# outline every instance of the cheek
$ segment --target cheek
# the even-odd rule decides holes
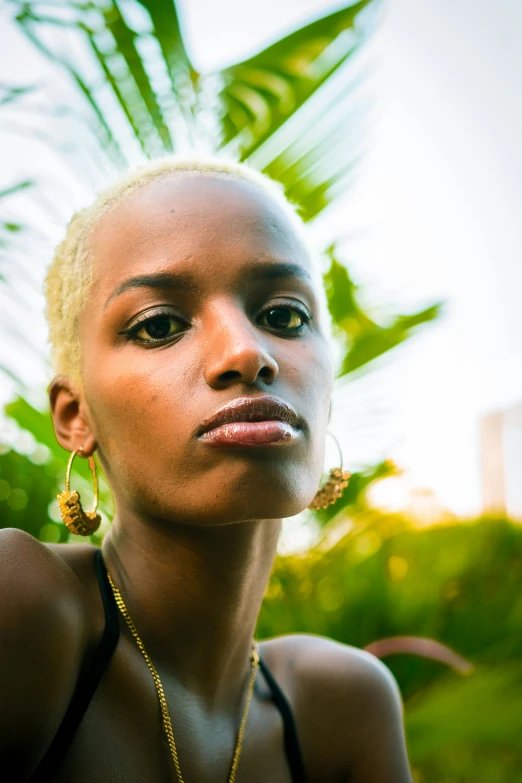
[[[153,351],[148,351],[144,361],[130,362],[128,356],[121,360],[115,357],[104,365],[99,361],[97,373],[86,367],[90,381],[85,391],[96,427],[96,439],[109,471],[118,482],[136,481],[138,476],[148,474],[160,476],[162,470],[179,471],[183,463],[184,449],[193,431],[191,409],[192,394],[196,384],[180,368],[174,373],[172,363],[164,352],[162,362],[151,363]]]
[[[300,343],[290,351],[280,366],[280,377],[284,387],[288,389],[289,398],[299,406],[299,411],[306,420],[308,430],[305,449],[301,457],[301,469],[304,478],[307,474],[310,486],[317,486],[324,468],[325,445],[334,379],[333,359],[327,343],[321,336],[316,339]]]
[[[323,337],[316,340],[300,344],[298,351],[294,352],[287,365],[288,378],[292,387],[298,391],[300,398],[308,408],[302,412],[312,425],[322,427],[328,420],[331,396],[333,391],[334,377],[333,359],[329,347]]]

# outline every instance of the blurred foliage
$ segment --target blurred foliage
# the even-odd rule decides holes
[[[439,525],[424,529],[415,527],[403,517],[361,508],[348,514],[341,513],[332,530],[324,529],[320,541],[305,554],[278,558],[262,611],[259,628],[260,634],[311,631],[360,647],[365,647],[375,640],[404,634],[435,638],[457,650],[473,663],[487,664],[522,655],[522,635],[517,632],[522,615],[522,595],[517,596],[517,587],[522,577],[522,526],[500,520],[487,520]],[[413,659],[389,657],[389,664],[401,683],[404,695],[408,697],[429,683],[434,675],[447,670],[439,664],[419,657]],[[331,545],[333,529],[341,536]]]
[[[314,548],[303,554],[277,558],[257,627],[260,638],[292,632],[317,633],[363,649],[377,639],[407,635],[434,638],[463,654],[476,668],[466,677],[435,661],[411,655],[393,655],[384,659],[398,680],[404,700],[409,753],[418,783],[497,783],[519,780],[522,772],[522,633],[522,595],[518,589],[522,579],[522,526],[502,519],[485,519],[418,529],[399,516],[362,509],[341,515]],[[330,546],[333,532],[342,537]]]
[[[198,73],[188,54],[176,3],[158,0],[87,2],[32,0],[9,0],[18,26],[39,51],[66,72],[91,110],[84,115],[103,148],[124,166],[129,157],[117,125],[123,115],[146,158],[174,151],[205,146],[209,150],[228,149],[235,158],[246,159],[270,140],[270,150],[264,149],[264,170],[285,183],[290,197],[300,205],[309,219],[331,201],[333,185],[342,184],[354,163],[354,147],[345,143],[351,116],[350,90],[346,78],[340,86],[340,94],[328,90],[324,95],[330,109],[319,123],[317,111],[299,116],[299,133],[275,134],[321,89],[367,38],[374,23],[376,0],[361,0],[313,22],[283,38],[249,58],[212,73]],[[110,90],[114,103],[109,113],[103,93]],[[87,67],[83,52],[90,54],[89,63]]]

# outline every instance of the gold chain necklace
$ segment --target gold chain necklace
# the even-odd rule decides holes
[[[143,656],[152,675],[157,692],[162,716],[162,721],[176,773],[178,783],[185,783],[180,769],[179,760],[167,703],[160,677],[147,652],[124,602],[120,592],[114,583],[109,572],[107,571],[108,578],[117,604]],[[234,783],[242,747],[244,734],[259,663],[259,656],[257,644],[254,640],[251,655],[251,672],[246,699],[233,757],[228,783]]]

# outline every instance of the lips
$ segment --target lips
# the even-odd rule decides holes
[[[203,435],[218,427],[239,422],[262,422],[275,421],[282,422],[298,430],[302,425],[302,419],[291,406],[276,397],[269,395],[237,398],[218,409],[213,415],[204,420],[197,430],[197,436]]]

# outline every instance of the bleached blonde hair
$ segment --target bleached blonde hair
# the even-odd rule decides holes
[[[78,330],[79,318],[94,278],[91,242],[93,231],[99,220],[119,204],[137,191],[158,180],[178,172],[189,172],[204,175],[223,175],[249,182],[261,189],[277,203],[303,239],[305,246],[310,247],[304,224],[296,208],[286,197],[281,185],[248,165],[215,157],[193,157],[170,155],[147,163],[130,171],[98,194],[92,204],[74,214],[67,226],[64,238],[57,247],[53,258],[47,270],[44,285],[46,304],[45,313],[48,323],[52,365],[56,374],[68,376],[81,384],[81,352]],[[321,274],[319,262],[311,251],[313,272],[319,297],[321,327],[328,340],[331,333],[331,326]]]

